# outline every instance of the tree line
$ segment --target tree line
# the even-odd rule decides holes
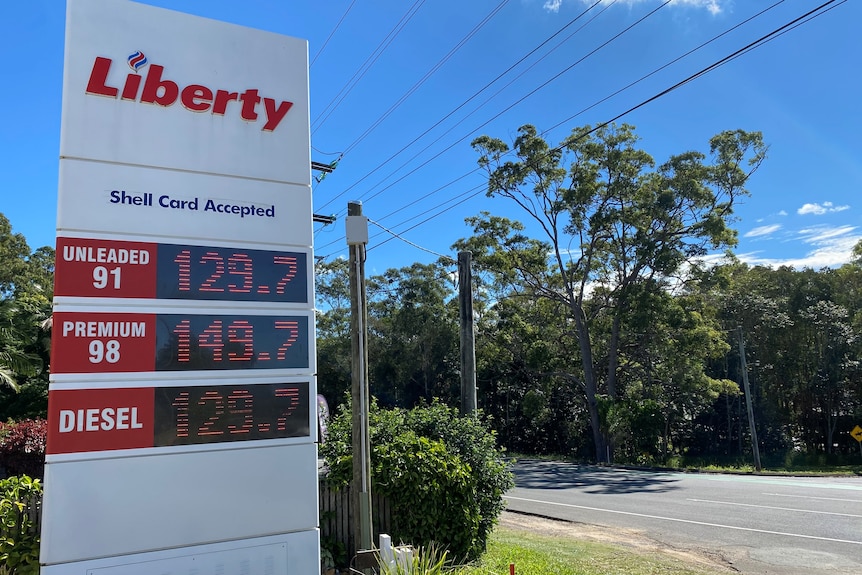
[[[708,142],[708,153],[687,151],[659,163],[639,148],[633,126],[578,127],[561,143],[553,147],[531,126],[521,127],[512,146],[486,135],[472,142],[488,175],[488,193],[521,207],[524,223],[484,212],[468,220],[473,233],[451,247],[473,252],[479,404],[508,449],[525,453],[556,453],[597,461],[664,463],[680,458],[726,461],[750,457],[749,428],[741,389],[740,338],[745,348],[759,445],[765,457],[784,458],[854,453],[858,446],[848,433],[862,418],[862,381],[860,377],[862,244],[856,247],[856,261],[834,270],[752,267],[734,258],[729,250],[737,243],[732,210],[768,151],[760,133],[737,130],[720,133]],[[458,308],[453,259],[389,270],[368,280],[370,378],[372,391],[384,404],[409,405],[439,397],[456,406],[459,400]],[[337,402],[350,382],[347,262],[337,260],[317,263],[319,387]],[[706,253],[728,250],[724,263],[707,265]]]
[[[854,250],[855,260],[839,268],[818,270],[749,266],[731,255],[737,239],[732,212],[751,176],[765,160],[767,149],[759,132],[726,131],[709,140],[706,152],[684,151],[660,163],[642,149],[632,126],[578,127],[560,143],[552,146],[531,126],[521,127],[512,145],[484,135],[473,142],[480,166],[488,171],[488,194],[521,208],[523,222],[484,212],[468,219],[472,234],[455,242],[453,251],[470,250],[473,255],[478,401],[502,445],[515,452],[560,454],[586,460],[664,464],[676,459],[731,460],[750,457],[749,427],[742,393],[741,348],[746,356],[757,435],[764,458],[855,456],[859,448],[848,432],[862,421],[862,311],[862,241]],[[381,405],[409,407],[438,398],[450,406],[460,405],[460,364],[455,259],[444,258],[393,269],[367,279],[370,389]],[[53,249],[32,250],[0,214],[0,368],[5,385],[0,388],[0,419],[45,415],[50,351],[45,322],[50,316]],[[318,388],[333,404],[344,402],[350,385],[350,310],[347,260],[316,262]],[[704,256],[724,250],[727,256],[717,264]]]

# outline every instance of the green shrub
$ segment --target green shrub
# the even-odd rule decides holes
[[[373,401],[369,416],[372,469],[372,490],[387,496],[392,507],[392,539],[419,546],[436,543],[445,547],[453,558],[474,559],[485,550],[488,538],[504,506],[503,495],[514,484],[508,465],[496,445],[495,436],[479,418],[461,417],[457,411],[438,403],[409,410],[380,408]],[[330,469],[329,482],[338,487],[348,484],[352,476],[350,405],[344,405],[331,423],[327,442],[320,448]]]
[[[28,512],[28,507],[42,496],[42,486],[39,480],[24,475],[19,477],[14,476],[0,481],[0,491],[2,495],[0,502],[0,569],[11,575],[39,575],[39,556],[40,536]]]

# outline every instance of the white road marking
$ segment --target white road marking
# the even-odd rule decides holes
[[[711,523],[668,517],[658,516],[638,513],[597,508],[572,504],[558,503],[532,499],[509,496],[503,496],[507,499],[557,506],[632,516],[633,516],[691,524],[735,530],[761,533],[816,540],[862,545],[862,541],[847,540],[815,536],[782,532]]]
[[[833,512],[787,508],[754,504],[749,504],[734,502],[688,498],[687,501],[712,503],[724,505],[730,505],[778,510],[790,511],[806,513],[812,513],[850,517],[857,518],[862,518],[862,515]]]
[[[862,504],[862,500],[851,499],[833,498],[820,497],[797,495],[784,494],[772,493],[764,493],[761,495],[779,497],[784,497],[801,498],[808,499],[823,500],[845,502],[858,503]]]

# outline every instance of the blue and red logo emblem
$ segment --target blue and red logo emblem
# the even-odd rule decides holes
[[[134,71],[137,72],[149,62],[146,57],[141,51],[137,51],[129,55],[127,59],[129,67]]]

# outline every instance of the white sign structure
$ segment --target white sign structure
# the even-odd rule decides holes
[[[312,574],[319,570],[311,188],[307,45],[305,41],[121,0],[68,0],[63,98],[52,365],[40,564],[44,575]]]

